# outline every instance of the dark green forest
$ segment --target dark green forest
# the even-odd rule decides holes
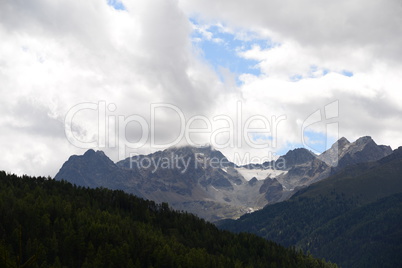
[[[303,254],[292,248],[287,248],[251,234],[236,234],[219,230],[213,225],[191,214],[171,210],[166,203],[158,204],[138,198],[120,191],[114,191],[101,188],[93,189],[78,187],[64,181],[58,181],[48,178],[10,175],[0,170],[0,267],[336,267],[336,265]]]

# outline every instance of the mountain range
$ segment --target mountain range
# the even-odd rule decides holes
[[[251,164],[239,166],[231,162],[219,151],[209,146],[203,147],[173,147],[147,155],[134,156],[115,163],[108,158],[102,151],[89,150],[81,156],[73,155],[63,165],[55,177],[56,180],[65,180],[77,185],[94,188],[99,187],[123,190],[143,198],[160,202],[168,202],[174,209],[188,211],[210,221],[216,221],[228,218],[237,218],[246,213],[261,209],[265,206],[286,200],[305,187],[341,172],[344,168],[355,164],[378,160],[393,153],[389,146],[378,145],[369,137],[363,137],[351,143],[345,138],[341,138],[329,149],[320,155],[316,155],[304,148],[300,148],[292,150],[275,160],[259,164]]]

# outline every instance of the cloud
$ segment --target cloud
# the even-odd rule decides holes
[[[179,2],[188,13],[195,14],[207,20],[224,21],[229,24],[265,32],[277,39],[297,41],[301,46],[324,47],[338,47],[367,48],[382,56],[391,58],[400,56],[402,37],[402,26],[400,14],[402,10],[402,4],[399,0],[387,1],[372,1],[368,3],[362,0],[350,2],[345,0],[339,1],[324,1],[306,0],[295,3],[289,0],[285,1],[276,0],[272,1],[257,0],[252,3],[245,1],[206,1],[194,0]],[[390,43],[385,40],[392,40]]]
[[[376,1],[368,3],[363,1],[337,1],[299,1],[295,3],[287,1],[255,1],[251,4],[244,1],[180,1],[181,6],[190,14],[203,20],[223,23],[234,28],[247,29],[254,32],[276,44],[272,47],[264,48],[256,45],[251,48],[240,51],[239,56],[257,61],[261,76],[244,74],[239,77],[244,83],[241,89],[241,95],[260,111],[268,111],[275,114],[287,114],[289,124],[283,134],[288,142],[300,143],[300,123],[317,109],[321,108],[335,100],[339,100],[339,119],[340,135],[353,139],[363,135],[372,135],[380,143],[390,144],[395,147],[401,144],[402,140],[395,135],[400,129],[395,122],[400,122],[401,107],[398,103],[401,97],[396,85],[402,83],[398,75],[401,69],[402,31],[401,17],[402,5],[400,1]]]
[[[151,103],[164,102],[174,104],[187,113],[203,113],[215,105],[214,98],[219,94],[222,85],[213,71],[194,56],[190,40],[191,26],[186,16],[178,7],[176,1],[137,1],[123,2],[125,10],[116,10],[105,1],[87,1],[83,3],[67,1],[50,2],[43,0],[37,0],[26,3],[22,1],[2,2],[0,9],[0,36],[2,40],[0,47],[0,72],[1,96],[0,105],[2,112],[0,121],[3,131],[1,137],[0,146],[11,153],[7,154],[8,161],[2,161],[0,168],[16,172],[28,172],[35,175],[54,175],[69,153],[83,152],[68,143],[61,126],[65,116],[71,108],[80,103],[98,103],[102,101],[116,106],[116,111],[108,114],[115,117],[136,114],[149,119]],[[85,140],[90,140],[97,135],[96,111],[87,110],[81,113],[74,119],[77,124],[76,128]],[[42,155],[41,160],[31,167],[21,164],[22,156],[28,153],[34,155]],[[159,132],[169,136],[172,130],[167,126]],[[66,150],[60,155],[53,149],[55,145]]]
[[[339,133],[330,132],[331,137],[344,136],[351,140],[364,135],[371,135],[379,143],[390,144],[395,147],[402,144],[401,132],[401,109],[402,95],[398,87],[401,83],[402,27],[400,15],[402,8],[400,1],[297,1],[253,1],[179,1],[170,0],[134,1],[121,1],[122,8],[115,8],[116,1],[89,0],[84,2],[35,0],[29,2],[18,0],[0,3],[0,127],[0,147],[4,152],[0,158],[0,169],[35,175],[54,175],[69,155],[82,153],[84,149],[76,148],[68,142],[63,129],[64,118],[77,104],[88,103],[98,105],[98,109],[81,111],[74,119],[73,132],[85,141],[99,139],[99,119],[100,105],[106,104],[107,134],[118,128],[119,119],[128,120],[134,114],[150,123],[151,104],[162,103],[174,105],[182,112],[186,122],[194,115],[204,116],[213,123],[213,130],[229,126],[227,120],[213,120],[222,116],[233,119],[233,126],[237,127],[253,116],[264,116],[272,123],[282,116],[287,118],[275,123],[275,133],[249,134],[259,142],[273,141],[273,134],[277,138],[270,148],[258,149],[248,145],[238,137],[234,137],[235,146],[222,149],[232,160],[239,154],[264,158],[269,151],[284,152],[292,147],[302,145],[302,126],[305,119],[318,110],[325,112],[324,106],[339,100],[339,116],[333,120],[319,122],[308,129],[314,133],[307,137],[312,144],[321,143],[314,137],[323,137],[328,123],[339,122]],[[173,141],[180,131],[177,114],[160,109],[155,136],[158,142]],[[193,39],[197,30],[200,40],[232,48],[231,57],[227,57],[227,66],[219,66],[217,61],[208,61],[203,50]],[[140,123],[132,121],[117,134],[133,142],[141,136]],[[191,136],[200,144],[211,142],[211,135],[203,133]],[[116,161],[120,155],[117,147],[101,148]],[[244,66],[232,68],[239,63],[252,62],[257,71],[249,73]],[[148,153],[157,149],[149,147],[150,135],[146,146],[131,151]],[[228,132],[214,136],[220,143],[228,141]],[[242,119],[238,121],[238,106],[240,102]],[[199,122],[193,126],[206,126]],[[354,73],[349,78],[346,72]]]

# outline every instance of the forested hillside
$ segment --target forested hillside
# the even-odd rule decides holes
[[[219,230],[213,225],[190,214],[176,212],[171,210],[166,203],[160,205],[150,201],[146,201],[120,191],[77,187],[63,181],[55,181],[49,178],[20,177],[0,172],[0,267],[215,267],[336,267],[336,265],[326,263],[311,256],[306,256],[292,249],[288,249],[251,234],[235,234]]]
[[[344,267],[399,267],[402,263],[402,224],[402,193],[393,195],[360,207],[355,199],[343,199],[342,195],[334,193],[330,196],[310,198],[302,197],[270,206],[260,211],[242,217],[237,221],[227,220],[220,223],[222,228],[236,232],[242,232],[246,231],[277,242],[287,246],[297,246],[305,251],[309,251],[316,256],[323,257]]]
[[[316,256],[330,260],[343,267],[402,267],[402,200],[402,146],[390,155],[376,162],[358,164],[346,168],[337,174],[329,178],[312,185],[296,193],[290,200],[272,205],[267,206],[262,210],[243,216],[237,220],[228,220],[220,222],[219,226],[224,229],[236,232],[249,232],[279,243],[285,246],[295,246],[311,253]]]

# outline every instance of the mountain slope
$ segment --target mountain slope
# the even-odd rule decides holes
[[[298,243],[302,245],[306,244],[311,251],[318,256],[322,256],[335,262],[344,267],[400,267],[402,263],[402,257],[400,254],[402,251],[402,230],[401,226],[402,220],[402,193],[398,193],[378,200],[367,205],[357,207],[330,221],[313,231],[310,235]]]
[[[19,177],[0,172],[0,267],[215,267],[336,267],[322,261],[249,234],[236,235],[228,232],[220,231],[213,225],[190,214],[179,213],[169,209],[166,203],[160,205],[150,201],[146,201],[120,191],[75,187],[68,183],[43,178]]]
[[[331,177],[311,185],[295,194],[290,200],[281,203],[270,205],[259,211],[246,215],[235,221],[224,221],[219,224],[221,228],[233,231],[254,233],[287,246],[295,245],[320,257],[324,257],[341,265],[356,267],[367,267],[371,263],[372,267],[377,267],[371,260],[375,259],[379,260],[384,256],[394,256],[383,264],[402,263],[402,259],[391,254],[389,249],[395,247],[400,248],[402,244],[402,226],[400,194],[402,190],[402,146],[390,155],[376,162],[355,164],[346,168]],[[365,253],[360,248],[366,248],[370,253]]]

